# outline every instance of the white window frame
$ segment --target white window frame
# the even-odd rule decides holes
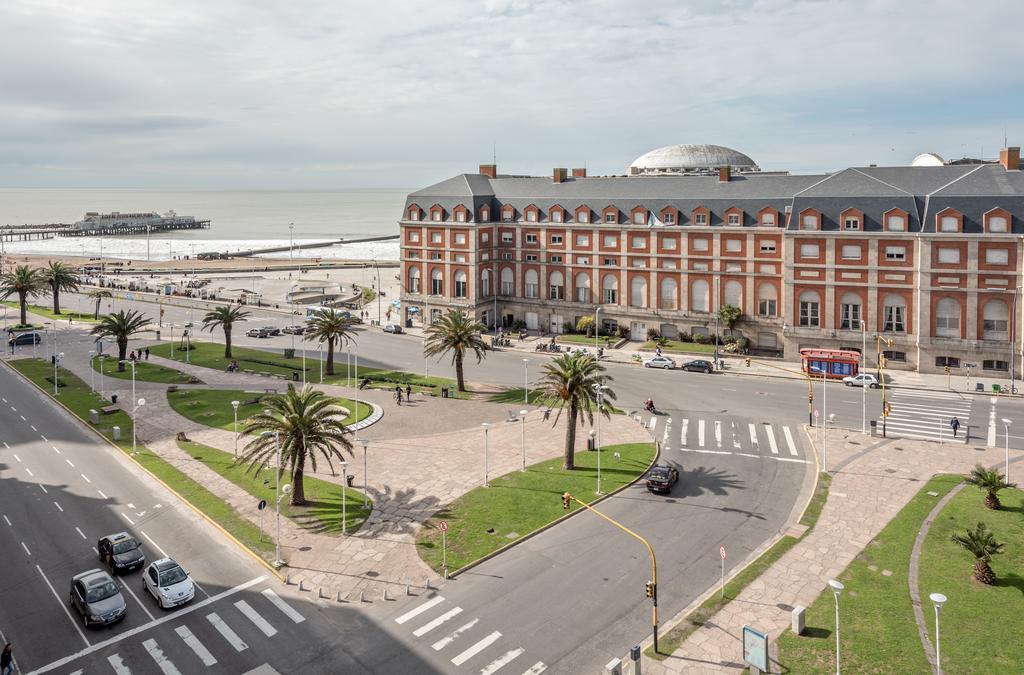
[[[561,245],[563,242],[563,235],[555,234],[550,235],[550,243],[553,245]]]
[[[937,257],[937,262],[941,264],[960,264],[960,249],[951,247],[939,247]]]
[[[430,238],[431,244],[443,244],[443,234],[439,232],[432,232]]]
[[[939,232],[959,232],[959,219],[955,216],[948,215],[940,217],[940,223]]]
[[[617,235],[612,235],[604,234],[602,241],[602,246],[605,248],[618,248],[619,244],[619,240]]]
[[[743,248],[743,244],[742,240],[731,238],[727,238],[729,239],[725,239],[725,252],[736,253],[742,252]]]
[[[740,215],[736,213],[731,213],[727,215],[727,225],[732,226],[737,226],[741,225]]]
[[[845,216],[843,224],[843,229],[848,231],[861,229],[861,222],[859,217],[853,216]]]
[[[1000,215],[995,215],[993,216],[989,216],[987,220],[988,228],[988,232],[993,233],[1006,233],[1009,231],[1007,217]],[[996,223],[1000,223],[999,228],[992,226]]]
[[[886,230],[892,232],[901,232],[906,231],[906,216],[899,214],[891,214],[887,217]],[[898,222],[898,227],[893,225]]]
[[[1004,248],[987,248],[985,254],[985,262],[989,265],[1009,265],[1009,250]]]
[[[857,260],[861,259],[863,250],[861,246],[853,244],[845,244],[841,246],[841,259],[846,260]],[[852,252],[855,255],[851,255]]]
[[[800,258],[820,258],[820,244],[810,244],[806,243],[800,245]]]
[[[579,247],[589,247],[590,243],[589,237],[587,234],[583,234],[577,233],[575,239],[575,245]]]
[[[525,243],[530,244],[538,244],[538,235],[535,233],[525,233]]]
[[[691,246],[694,251],[710,251],[710,240],[704,236],[700,238],[695,238],[691,240]]]
[[[702,226],[707,225],[708,219],[708,214],[701,212],[703,213],[698,213],[694,215],[694,221],[695,225]]]

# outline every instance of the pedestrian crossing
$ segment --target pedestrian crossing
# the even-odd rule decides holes
[[[887,436],[936,441],[952,441],[953,431],[949,423],[955,416],[961,425],[957,437],[962,439],[968,431],[971,409],[974,399],[972,395],[949,391],[932,391],[891,389],[886,392],[886,397],[891,409],[890,415],[886,418],[879,416],[877,425],[880,434],[884,427]],[[975,430],[971,433],[984,435],[986,430]]]
[[[531,659],[523,658],[526,649],[510,643],[500,631],[482,625],[478,616],[467,621],[463,608],[452,604],[440,595],[435,595],[395,618],[395,624],[415,626],[411,633],[415,637],[433,641],[430,645],[432,650],[447,656],[451,654],[450,662],[457,668],[467,666],[466,671],[479,669],[480,675],[493,675],[501,671],[502,675],[519,672],[525,675],[538,675],[548,668],[541,660],[529,665]]]
[[[768,421],[753,421],[746,418],[707,418],[700,416],[676,413],[654,418],[654,436],[662,441],[663,448],[698,454],[725,455],[734,455],[752,458],[765,458],[783,462],[808,463],[807,454],[799,441],[799,436],[790,426]]]

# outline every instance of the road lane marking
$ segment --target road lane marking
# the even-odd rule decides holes
[[[122,659],[119,654],[113,654],[107,659],[117,675],[131,675],[131,671],[124,664]]]
[[[246,650],[249,646],[243,641],[239,637],[216,613],[210,613],[206,618],[227,642],[239,652]]]
[[[730,451],[725,451],[705,449],[698,449],[694,451],[696,452],[704,454],[725,455],[729,455],[734,454]]]
[[[33,425],[30,424],[31,429],[35,432],[38,432],[37,428]]]
[[[789,427],[784,425],[783,430],[787,443],[790,454],[794,457],[798,455],[794,441]]]
[[[48,491],[44,485],[40,484],[39,485],[39,486],[45,494],[48,494]]]
[[[412,632],[415,637],[420,637],[457,615],[463,611],[461,607],[455,607]]]
[[[10,449],[10,447],[6,441],[2,444],[4,444],[5,448]]]
[[[715,419],[714,426],[714,432],[716,444],[716,447],[721,448],[722,446],[722,428],[721,421]]]
[[[52,449],[58,454],[62,454],[61,452],[56,446],[52,445]]]
[[[538,662],[526,671],[524,671],[523,675],[538,675],[546,670],[547,666],[542,662]]]
[[[143,536],[161,553],[163,557],[170,557],[145,531],[140,531]]]
[[[129,524],[133,525],[135,524],[130,517],[128,517],[125,513],[121,512],[122,517],[129,522]]]
[[[84,474],[80,474],[83,479],[88,483],[91,483],[91,480]]]
[[[64,512],[62,507],[61,507],[57,501],[53,501],[54,504],[58,509],[62,514]]]
[[[811,462],[807,460],[797,458],[779,457],[770,457],[773,459],[784,462],[801,463],[807,464]]]
[[[207,667],[217,664],[217,660],[194,634],[185,626],[180,626],[174,630],[193,651]]]
[[[81,529],[76,526],[75,529],[80,536],[85,540],[87,540],[87,538],[85,534],[81,531]]]
[[[266,576],[260,576],[222,592],[205,600],[194,602],[184,608],[150,622],[126,631],[91,646],[79,628],[79,633],[88,646],[84,649],[41,667],[33,671],[33,675],[50,671],[59,668],[80,658],[106,648],[162,624],[179,620],[184,616],[201,609],[222,599],[241,592],[266,580]],[[72,619],[66,603],[62,602],[47,579],[48,585],[67,615],[78,630],[78,623]]]
[[[103,492],[102,490],[97,490],[97,491],[103,499],[109,499]]]
[[[135,600],[150,619],[151,622],[156,619],[131,588],[126,584],[122,578],[118,577],[118,580],[121,585]]]
[[[522,654],[526,650],[523,648],[518,648],[509,651],[493,661],[482,669],[479,675],[492,675],[500,669]]]
[[[22,462],[22,461],[19,455],[15,453],[14,455],[13,455],[18,462]],[[8,446],[7,446],[8,448],[10,447]],[[6,446],[6,443],[5,444]]]
[[[27,419],[23,416],[25,415],[19,415],[19,416],[22,420],[27,422]]]
[[[471,628],[478,623],[479,618],[476,618],[468,623],[457,629],[447,636],[432,645],[432,647],[435,651],[439,651],[455,640],[463,633]]]
[[[34,477],[34,473],[28,468],[26,466],[26,471],[30,476]]]
[[[24,542],[21,542],[21,545],[25,551],[27,555],[31,556],[31,553],[27,546]]]
[[[180,672],[166,656],[153,638],[145,640],[142,644],[146,650],[156,663],[162,672],[166,675],[180,675]]]
[[[395,621],[398,624],[403,624],[444,601],[443,596],[435,596],[435,597],[404,614],[396,618]]]
[[[733,447],[737,450],[741,449],[741,444],[739,435],[736,424],[735,422],[731,422],[732,439]]]
[[[268,638],[274,636],[278,631],[244,600],[239,600],[234,603],[235,607],[237,608]]]
[[[749,434],[752,446],[755,450],[760,448],[759,447],[755,426],[752,422],[748,425],[749,429]]]
[[[685,445],[687,441],[688,423],[688,418],[683,418],[681,425],[681,445]]]
[[[740,452],[737,452],[736,455],[741,456],[760,459],[761,455],[757,454]]]
[[[268,588],[260,592],[296,624],[305,621],[305,617],[289,605],[272,590]]]
[[[701,448],[704,446],[705,436],[705,421],[702,419],[698,421],[698,444]]]
[[[67,605],[59,596],[39,565],[35,565],[37,569],[65,614],[86,645],[87,649],[90,648],[90,643],[76,621],[71,615]],[[70,662],[74,658],[68,658],[66,662]],[[35,672],[44,672],[40,669]],[[58,665],[65,665],[63,663]]]
[[[450,660],[455,666],[460,666],[474,656],[485,649],[499,639],[502,634],[498,631],[494,631]]]
[[[17,410],[12,404],[10,407],[12,411],[17,412]]]
[[[66,463],[73,468],[75,467],[75,466],[70,459],[65,459]]]
[[[778,455],[778,448],[776,440],[774,434],[774,428],[769,424],[765,426],[770,450],[773,455]]]
[[[11,522],[7,516],[3,514],[3,518],[6,523],[8,526],[12,526]]]
[[[45,435],[41,435],[42,440],[45,442],[49,442],[46,436]]]

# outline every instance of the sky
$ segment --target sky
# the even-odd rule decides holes
[[[1011,145],[1024,145],[1024,74],[1013,38],[1024,21],[1024,1],[663,0],[578,2],[569,0],[433,0],[429,1],[263,0],[5,0],[0,5],[0,187],[123,187],[181,189],[275,189],[418,188],[496,160],[502,173],[549,175],[553,167],[585,166],[593,174],[621,174],[636,157],[660,145],[709,142],[749,154],[764,170],[815,172],[868,164],[904,165],[922,151],[949,157],[997,155],[1005,135]]]

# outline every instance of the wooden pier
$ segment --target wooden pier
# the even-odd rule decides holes
[[[143,235],[167,231],[209,229],[211,225],[211,220],[198,220],[191,222],[154,225],[130,225],[107,227],[92,229],[64,229],[56,231],[59,237],[107,236],[120,236]]]

